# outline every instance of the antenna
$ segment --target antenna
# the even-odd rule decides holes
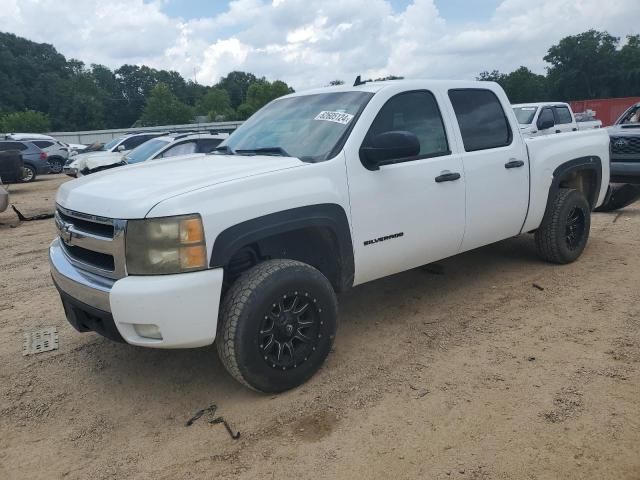
[[[362,85],[366,83],[366,81],[363,82],[361,79],[361,75],[358,75],[356,78],[354,83],[353,86],[357,86]]]

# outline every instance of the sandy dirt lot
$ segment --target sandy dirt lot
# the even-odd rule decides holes
[[[335,346],[325,366],[307,385],[280,396],[265,396],[244,389],[224,371],[213,347],[187,351],[157,351],[116,344],[91,333],[79,334],[68,325],[48,272],[47,247],[55,232],[52,220],[20,223],[10,211],[0,214],[0,479],[184,479],[226,478],[403,479],[640,479],[640,204],[612,214],[594,214],[591,240],[580,261],[560,268],[537,260],[531,235],[512,239],[442,262],[442,276],[419,269],[361,286],[342,296],[340,324]],[[12,203],[29,215],[53,210],[55,190],[67,177],[46,175],[33,184],[11,186]],[[59,350],[31,356],[22,356],[23,333],[47,326],[59,327]],[[233,441],[221,424],[209,425],[207,414],[188,428],[184,423],[198,410],[213,404],[242,437]]]

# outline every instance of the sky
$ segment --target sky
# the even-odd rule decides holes
[[[522,65],[544,74],[546,65],[542,59],[549,47],[564,37],[594,28],[622,37],[640,33],[640,0],[227,0],[0,0],[0,31],[11,32],[38,42],[51,43],[68,58],[76,58],[88,64],[99,63],[115,68],[126,63],[180,71],[184,77],[210,86],[232,70],[244,70],[272,80],[283,80],[297,90],[323,86],[335,78],[350,82],[359,74],[364,78],[396,75],[411,78],[472,79],[484,70],[512,71]]]

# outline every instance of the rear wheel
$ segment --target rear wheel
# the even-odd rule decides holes
[[[37,173],[36,168],[33,166],[29,164],[24,164],[23,167],[23,174],[21,180],[23,183],[27,183],[32,182],[36,179]]]
[[[221,329],[216,341],[219,355],[228,372],[240,382],[255,390],[270,393],[282,392],[300,385],[310,378],[320,367],[329,353],[337,329],[337,300],[331,284],[323,274],[307,264],[290,260],[270,260],[257,265],[241,275],[226,294],[221,311]]]
[[[561,188],[549,205],[541,226],[535,233],[535,238],[538,254],[544,259],[553,263],[564,264],[575,261],[582,253],[588,240],[590,229],[591,211],[590,206],[583,194],[573,189]]]

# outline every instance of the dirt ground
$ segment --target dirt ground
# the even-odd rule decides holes
[[[213,347],[184,351],[157,351],[113,343],[92,333],[80,334],[68,325],[48,271],[47,245],[54,236],[53,220],[19,223],[12,212],[0,213],[0,479],[153,479],[256,478],[373,479],[640,479],[640,204],[618,212],[594,215],[591,239],[582,259],[568,266],[547,265],[536,258],[531,235],[513,239],[443,261],[443,275],[418,269],[353,289],[341,298],[340,324],[334,350],[319,373],[303,387],[279,396],[262,396],[239,385],[224,371]],[[11,201],[26,214],[52,211],[56,187],[68,178],[46,175],[33,184],[11,186]],[[23,333],[53,325],[59,330],[59,350],[31,356],[22,356]],[[242,436],[233,441],[222,424],[209,425],[207,414],[188,428],[184,423],[197,411],[212,404]]]

